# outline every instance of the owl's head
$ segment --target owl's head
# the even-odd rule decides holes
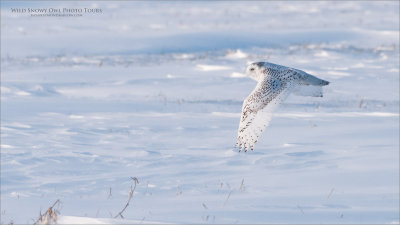
[[[249,64],[246,70],[246,75],[255,80],[258,81],[261,79],[264,68],[264,62],[254,62]]]

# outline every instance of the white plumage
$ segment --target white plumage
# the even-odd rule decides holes
[[[244,149],[246,151],[249,149],[253,150],[255,145],[264,129],[268,126],[272,116],[272,113],[285,98],[291,93],[303,96],[307,96],[322,97],[322,86],[328,85],[329,82],[318,78],[303,71],[267,62],[257,62],[249,65],[246,70],[246,74],[258,82],[257,86],[243,102],[242,111],[238,132],[238,136],[236,145],[240,151]]]

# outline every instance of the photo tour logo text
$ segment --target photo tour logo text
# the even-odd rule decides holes
[[[14,13],[26,14],[30,14],[30,16],[82,16],[88,14],[100,14],[104,11],[100,8],[88,8],[82,7],[84,8],[11,8],[11,12]]]

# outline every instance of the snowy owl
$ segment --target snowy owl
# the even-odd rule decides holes
[[[271,120],[273,110],[291,93],[303,96],[307,96],[322,97],[322,86],[328,85],[329,82],[318,78],[300,70],[266,62],[257,62],[249,65],[246,70],[247,75],[258,82],[258,84],[248,97],[243,101],[242,112],[238,132],[238,136],[236,145],[239,149],[239,151],[243,150],[253,149],[259,137]]]

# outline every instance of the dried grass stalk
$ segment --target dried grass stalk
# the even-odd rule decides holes
[[[125,206],[124,207],[114,218],[119,218],[117,217],[124,218],[122,214],[126,209],[128,207],[131,200],[137,184],[139,184],[139,182],[137,178],[135,177],[131,177],[131,178],[134,182],[134,186],[133,188],[131,184],[131,189],[130,191],[128,200]]]
[[[55,207],[60,205],[60,201],[59,199],[55,201],[51,207],[49,207],[47,211],[46,211],[42,216],[41,211],[38,219],[34,224],[35,225],[43,225],[56,224],[57,222],[57,214],[59,214],[59,213]]]

